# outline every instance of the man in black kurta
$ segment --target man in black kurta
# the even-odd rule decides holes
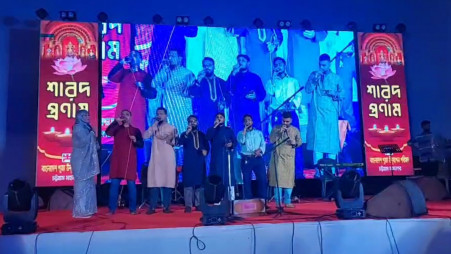
[[[206,135],[211,144],[211,153],[210,170],[209,175],[216,175],[222,178],[223,183],[225,186],[229,186],[229,172],[230,174],[231,186],[235,186],[235,176],[233,168],[233,149],[237,146],[237,141],[234,132],[231,128],[224,126],[225,118],[222,113],[217,113],[215,122],[214,126],[209,128]],[[230,162],[230,173],[229,170],[229,160]]]
[[[213,59],[209,57],[205,57],[202,62],[203,70],[198,75],[195,84],[189,88],[189,94],[194,97],[193,100],[193,110],[199,119],[199,130],[206,131],[210,125],[207,123],[213,119],[218,111],[223,111],[230,100],[230,91],[227,86],[225,81],[215,75],[215,63]]]
[[[182,169],[184,190],[185,210],[186,213],[190,213],[193,205],[193,198],[196,207],[200,205],[200,199],[201,187],[204,182],[206,174],[206,170],[205,157],[207,156],[209,149],[209,145],[204,133],[198,130],[198,120],[196,116],[192,115],[188,117],[188,127],[186,131],[182,133],[179,140],[179,144],[183,146],[184,156],[183,165]]]

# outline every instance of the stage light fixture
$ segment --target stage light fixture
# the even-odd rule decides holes
[[[279,20],[278,23],[278,27],[281,29],[287,29],[291,27],[292,23],[290,20]]]
[[[373,27],[373,31],[376,32],[385,32],[387,27],[386,24],[374,24]]]
[[[64,21],[76,21],[77,19],[76,12],[74,11],[60,11],[60,19]]]
[[[405,24],[401,23],[399,23],[395,28],[397,32],[402,33],[406,32],[406,30],[407,28]]]
[[[306,19],[304,20],[302,20],[300,24],[302,29],[305,30],[312,30],[312,25],[310,21]]]
[[[204,25],[209,26],[213,25],[214,23],[214,21],[212,17],[210,16],[208,16],[203,19]]]
[[[163,17],[161,15],[157,14],[155,14],[152,19],[153,23],[156,24],[161,24],[163,20]]]
[[[29,183],[18,179],[16,179],[9,183],[7,191],[3,199],[3,206],[5,209],[3,215],[4,223],[1,228],[3,235],[22,234],[27,234],[34,233],[38,227],[36,221],[38,210],[38,196],[36,190],[33,189]]]
[[[262,20],[260,18],[256,18],[253,22],[253,25],[257,28],[263,28],[264,24]]]
[[[188,25],[190,20],[188,16],[177,16],[176,19],[176,24],[179,25]]]
[[[41,9],[36,10],[36,12],[35,12],[37,16],[40,20],[42,20],[46,19],[49,15],[47,11],[43,8],[39,8]]]
[[[357,31],[357,23],[353,21],[349,22],[346,26],[347,29],[351,31]]]
[[[97,16],[98,21],[102,23],[104,23],[108,21],[108,17],[107,13],[103,12],[100,12]]]
[[[343,219],[351,219],[366,218],[366,212],[364,209],[364,191],[363,186],[361,182],[361,177],[359,173],[355,170],[347,170],[338,180],[338,182],[335,182],[336,190],[335,203],[337,207],[336,214],[338,218]]]

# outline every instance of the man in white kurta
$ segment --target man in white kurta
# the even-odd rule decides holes
[[[310,105],[307,135],[307,149],[313,151],[314,157],[314,163],[317,164],[318,160],[325,156],[335,160],[340,150],[340,145],[338,124],[339,112],[339,105],[341,97],[342,85],[339,76],[334,73],[330,70],[330,55],[324,54],[319,57],[319,70],[311,73],[306,85],[306,92],[312,94],[312,100]]]
[[[161,70],[156,75],[151,85],[156,88],[158,92],[157,99],[149,103],[149,107],[160,107],[161,102],[171,116],[169,123],[174,125],[179,130],[185,129],[186,119],[193,114],[192,109],[192,100],[188,92],[188,88],[194,84],[195,78],[193,73],[181,65],[182,59],[177,50],[170,50],[168,54],[168,60],[163,64]]]
[[[272,77],[266,84],[267,99],[269,102],[269,114],[278,109],[278,112],[274,113],[274,117],[272,117],[271,125],[268,131],[271,132],[271,128],[277,124],[281,124],[282,117],[282,113],[288,111],[292,112],[293,118],[293,122],[294,126],[299,126],[299,121],[298,119],[300,111],[300,107],[302,98],[302,94],[300,92],[295,95],[291,100],[279,109],[283,102],[296,93],[300,88],[299,82],[294,78],[289,76],[286,71],[286,61],[282,58],[278,57],[274,59],[273,66],[274,73]]]

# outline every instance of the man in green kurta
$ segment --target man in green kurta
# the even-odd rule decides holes
[[[331,60],[329,55],[324,54],[319,57],[319,70],[311,73],[305,87],[307,93],[312,94],[312,98],[309,109],[309,118],[307,134],[307,149],[313,151],[314,162],[315,166],[320,158],[321,160],[324,156],[335,160],[340,150],[339,127],[338,123],[339,113],[339,106],[342,90],[342,84],[339,76],[332,72],[330,69]]]
[[[275,146],[277,146],[271,157],[269,177],[269,185],[275,188],[275,198],[277,206],[281,208],[281,200],[284,196],[284,203],[286,208],[293,208],[294,206],[291,202],[291,195],[295,180],[295,149],[300,146],[301,146],[302,142],[299,129],[293,126],[292,125],[292,117],[291,112],[284,112],[283,115],[282,125],[279,125],[272,129],[270,136],[270,142]],[[282,190],[284,191],[283,196],[282,195]],[[283,142],[283,144],[279,143]]]

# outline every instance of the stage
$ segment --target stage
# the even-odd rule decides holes
[[[193,253],[334,253],[399,253],[446,253],[451,253],[451,201],[428,202],[429,214],[420,218],[387,220],[379,219],[352,220],[348,221],[338,220],[334,214],[336,208],[334,202],[326,202],[315,199],[308,199],[296,204],[295,209],[286,209],[287,213],[278,217],[272,214],[238,220],[223,226],[214,226],[204,227],[199,225],[201,213],[197,211],[185,215],[182,206],[177,205],[173,206],[174,214],[165,214],[159,209],[155,215],[146,215],[144,209],[137,215],[130,215],[126,208],[111,216],[106,215],[107,209],[101,206],[97,215],[89,219],[73,219],[70,211],[41,211],[38,216],[39,229],[36,235],[0,236],[0,245],[1,253],[10,254],[91,253],[190,253],[190,245]],[[194,233],[205,245],[205,250],[199,250],[196,238],[189,242]],[[272,202],[270,211],[275,209]]]

